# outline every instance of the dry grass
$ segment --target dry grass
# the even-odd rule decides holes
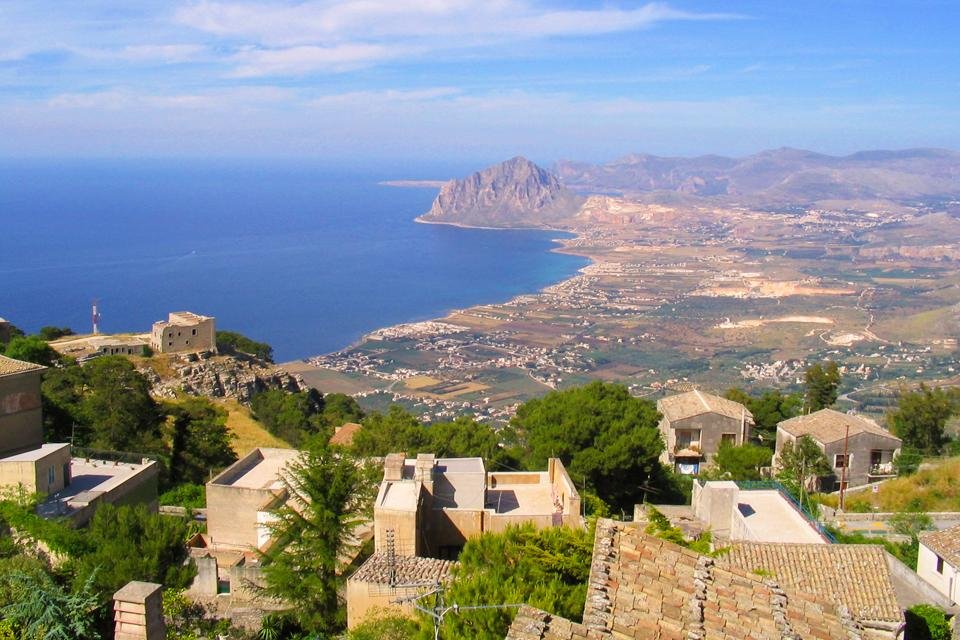
[[[271,434],[258,422],[251,415],[249,409],[232,400],[217,401],[222,406],[228,411],[227,428],[237,437],[231,441],[231,446],[238,456],[242,456],[257,447],[291,448],[289,444]]]
[[[867,506],[883,512],[893,512],[908,509],[916,509],[929,512],[952,511],[960,511],[960,458],[952,458],[933,468],[922,470],[912,476],[890,480],[880,485],[880,490],[876,493],[869,492],[853,494],[847,500],[847,511],[866,511]]]

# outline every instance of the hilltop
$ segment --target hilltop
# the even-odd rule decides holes
[[[418,221],[489,227],[517,227],[548,226],[568,220],[577,212],[585,199],[565,188],[555,176],[525,158],[516,157],[502,163],[489,167],[460,180],[452,180],[444,184],[430,211],[419,218]]]

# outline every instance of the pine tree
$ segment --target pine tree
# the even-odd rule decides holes
[[[805,409],[810,413],[831,407],[837,400],[841,378],[838,366],[834,361],[827,361],[824,366],[818,363],[808,368],[805,373],[806,392],[805,397]]]
[[[342,574],[344,559],[357,544],[352,535],[356,527],[370,517],[377,484],[378,469],[340,451],[328,448],[320,437],[309,442],[302,454],[288,466],[282,477],[288,500],[274,511],[276,521],[270,526],[275,542],[263,556],[267,594],[292,605],[287,614],[307,633],[324,637],[342,630],[345,625],[345,612],[342,601],[342,589],[345,579]]]

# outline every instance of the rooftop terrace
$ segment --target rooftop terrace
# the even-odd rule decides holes
[[[282,488],[281,471],[300,453],[294,449],[266,448],[257,448],[239,460],[213,479],[210,484],[248,489],[274,490]]]

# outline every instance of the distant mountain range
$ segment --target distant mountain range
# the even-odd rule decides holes
[[[960,197],[960,153],[938,149],[913,149],[897,151],[865,151],[840,157],[783,147],[738,159],[712,155],[692,158],[671,158],[636,153],[601,165],[566,161],[557,162],[552,173],[519,156],[461,179],[445,182],[430,211],[418,219],[429,222],[496,227],[558,226],[573,219],[588,194],[611,194],[644,201],[691,202],[715,201],[760,206],[816,203],[822,201],[905,201],[935,197]]]
[[[820,200],[881,199],[900,200],[921,197],[954,195],[960,193],[960,153],[938,149],[913,149],[897,151],[864,151],[841,157],[782,147],[742,158],[707,156],[691,158],[661,157],[636,153],[602,165],[562,161],[553,169],[564,184],[575,191],[589,193],[615,193],[630,196],[660,192],[670,192],[701,197],[726,197],[775,202],[807,203]]]

